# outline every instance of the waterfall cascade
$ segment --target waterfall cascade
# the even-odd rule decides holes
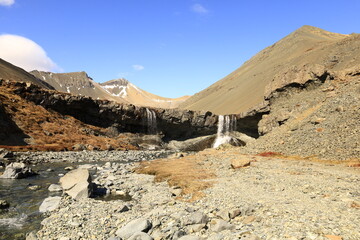
[[[228,143],[233,139],[230,135],[230,132],[236,130],[237,121],[236,116],[220,115],[219,115],[218,119],[218,123],[217,136],[214,142],[213,147],[213,148],[217,148],[219,146],[223,144]]]
[[[147,126],[147,130],[148,134],[156,134],[157,132],[157,130],[156,115],[155,111],[151,110],[147,108],[146,109],[146,114]]]

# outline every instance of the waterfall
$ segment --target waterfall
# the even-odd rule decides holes
[[[230,135],[230,132],[236,130],[236,126],[237,122],[236,116],[220,115],[219,115],[218,119],[218,123],[217,136],[214,142],[213,147],[213,148],[217,148],[219,146],[223,144],[228,143],[233,139]]]
[[[146,110],[146,114],[147,126],[147,130],[148,134],[155,134],[157,133],[157,129],[156,116],[155,111],[151,110],[150,111],[147,107]]]

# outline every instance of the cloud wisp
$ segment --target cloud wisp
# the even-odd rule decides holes
[[[0,6],[10,6],[14,4],[15,2],[15,0],[0,0]]]
[[[34,70],[47,71],[62,71],[47,55],[43,48],[33,41],[24,37],[16,35],[4,34],[0,36],[0,58],[24,69],[28,71]]]
[[[144,66],[136,64],[131,66],[133,67],[132,68],[136,71],[140,71],[144,70]]]
[[[192,4],[191,10],[196,13],[203,14],[205,14],[209,12],[209,10],[205,8],[205,7],[200,4],[194,4],[193,6]]]

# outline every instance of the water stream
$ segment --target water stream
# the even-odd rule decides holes
[[[59,174],[66,174],[67,170],[63,169],[70,166],[76,168],[79,164],[65,162],[63,163],[52,163],[40,164],[32,167],[39,175],[23,179],[0,179],[0,198],[10,203],[10,208],[5,210],[0,210],[0,240],[4,240],[17,239],[15,240],[25,239],[25,234],[40,228],[40,224],[44,217],[44,214],[39,213],[39,207],[44,199],[50,196],[54,196],[61,195],[62,192],[49,192],[48,190],[49,184],[58,183],[60,178]],[[110,195],[105,198],[97,198],[100,200],[109,201],[114,200],[114,196]],[[29,187],[36,185],[40,187],[38,190],[30,190]],[[120,196],[115,196],[117,200]],[[91,174],[95,174],[94,170]],[[126,201],[130,199],[122,199]]]
[[[157,128],[156,115],[155,111],[151,110],[147,108],[146,109],[146,114],[147,126],[147,130],[148,134],[156,134],[157,132]]]

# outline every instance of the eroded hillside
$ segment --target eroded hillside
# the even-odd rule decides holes
[[[112,138],[108,137],[107,129],[93,126],[84,123],[70,116],[62,115],[54,111],[48,110],[42,107],[24,99],[17,94],[18,88],[23,84],[0,80],[0,125],[1,129],[0,140],[0,145],[4,145],[8,146],[15,145],[24,147],[13,147],[13,149],[38,150],[81,150],[80,144],[84,146],[88,149],[119,149],[123,150],[128,149],[136,149],[136,147],[129,144],[124,136],[120,135]]]

